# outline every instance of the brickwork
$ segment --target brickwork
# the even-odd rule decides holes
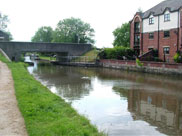
[[[153,39],[149,39],[149,33],[144,33],[143,36],[143,49],[144,53],[148,52],[149,50],[149,48],[158,49],[158,32],[154,32],[154,38]]]
[[[177,36],[178,38],[177,31],[179,30],[175,29],[171,29],[173,30],[170,30],[170,37],[168,38],[164,38],[164,31],[161,31],[159,35],[160,35],[159,46],[159,58],[163,60],[164,60],[164,57],[163,48],[167,46],[170,48],[169,55],[165,55],[165,57],[166,61],[173,62],[173,58],[177,50],[177,38],[178,40]]]
[[[144,64],[143,65],[142,67],[138,66],[137,65],[135,61],[116,60],[100,60],[99,65],[104,67],[113,68],[128,70],[135,71],[151,73],[164,74],[178,75],[182,75],[182,64],[170,63],[154,62],[144,61],[140,62]]]
[[[159,59],[164,60],[168,62],[174,62],[173,58],[178,49],[182,51],[182,9],[181,7],[180,14],[180,27],[178,31],[178,28],[169,30],[170,32],[170,37],[166,38],[164,38],[164,32],[163,30],[159,32],[158,31],[152,32],[154,33],[154,37],[153,39],[149,39],[149,33],[144,33],[140,33],[140,55],[143,54],[144,54],[149,51],[150,48],[157,49],[158,49],[159,55]],[[137,13],[131,23],[130,38],[131,36],[130,42],[131,48],[134,48],[134,25],[135,21],[139,21]],[[170,54],[164,55],[163,47],[168,47],[170,48],[169,53]],[[140,22],[140,31],[142,32],[142,22]],[[178,33],[179,30],[179,35]],[[142,37],[143,34],[143,39]]]

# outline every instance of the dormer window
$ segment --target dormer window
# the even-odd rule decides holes
[[[164,14],[164,22],[170,21],[170,13],[166,13],[168,14]]]
[[[154,24],[154,17],[150,17],[149,20],[149,24]]]

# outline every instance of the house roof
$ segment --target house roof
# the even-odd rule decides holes
[[[151,15],[149,14],[153,14],[155,16],[159,15],[164,13],[167,8],[170,12],[171,12],[179,10],[180,7],[182,7],[182,0],[166,0],[162,2],[150,9],[145,12],[144,13],[142,17],[145,18],[147,18]]]

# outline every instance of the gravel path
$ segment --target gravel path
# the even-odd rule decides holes
[[[24,120],[19,110],[16,99],[14,88],[14,83],[12,77],[11,72],[8,68],[6,64],[5,64],[0,61],[0,136],[27,136],[27,132],[25,127]]]

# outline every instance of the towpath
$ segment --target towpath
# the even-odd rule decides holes
[[[24,120],[19,110],[16,99],[14,87],[14,83],[12,77],[11,72],[7,66],[7,65],[3,63],[0,60],[0,136],[27,136],[27,132],[25,126]]]

